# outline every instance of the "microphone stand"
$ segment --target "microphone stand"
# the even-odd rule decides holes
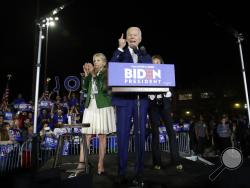
[[[141,104],[140,103],[140,93],[137,93],[137,119],[138,117],[137,124],[137,133],[134,134],[137,134],[137,152],[138,152],[136,156],[136,162],[138,163],[138,167],[139,167],[140,159],[141,161],[142,157],[144,151],[141,151],[141,123],[140,108]],[[144,182],[139,171],[141,169],[136,169],[136,179],[132,182],[135,187],[144,187]],[[133,48],[134,53],[138,56],[138,62],[139,64],[142,60],[141,54],[139,50],[137,48]],[[135,124],[134,126],[136,126]]]
[[[137,116],[138,118],[137,125],[135,124],[133,125],[138,127],[137,128],[137,132],[135,132],[134,131],[135,137],[137,133],[137,152],[139,153],[136,153],[136,161],[139,168],[139,164],[142,157],[142,155],[144,151],[141,151],[141,131],[140,124],[141,126],[140,111],[140,95],[138,92],[136,101],[137,107]],[[136,172],[135,179],[133,179],[132,184],[132,185],[128,187],[133,188],[135,187],[137,188],[141,187],[144,187],[144,182],[142,178],[138,168],[136,168]]]
[[[141,161],[142,156],[142,152],[143,152],[145,151],[141,151],[141,129],[140,125],[141,127],[140,110],[140,95],[138,92],[137,97],[137,114],[138,118],[137,127],[138,130],[137,135],[138,140],[137,141],[137,146],[138,150],[137,150],[138,152],[136,158],[138,159],[136,160],[139,164],[140,159]],[[143,187],[144,185],[144,183],[142,179],[140,179],[139,178],[141,178],[139,172],[138,174],[139,169],[136,169],[137,173],[136,171],[136,176],[139,176],[135,178],[138,178],[136,181],[138,182],[133,182],[139,187]]]

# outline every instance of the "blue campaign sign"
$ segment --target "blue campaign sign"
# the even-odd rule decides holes
[[[139,64],[127,63],[111,62],[109,63],[108,72],[108,85],[111,86],[138,86],[167,87],[171,87],[175,86],[175,69],[173,64]]]
[[[22,104],[18,104],[13,107],[21,111],[32,111],[33,109],[32,110],[32,105],[30,104],[24,103],[20,103]]]

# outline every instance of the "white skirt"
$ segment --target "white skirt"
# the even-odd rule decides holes
[[[95,99],[91,99],[90,102],[89,107],[84,110],[83,118],[82,123],[90,123],[90,127],[84,128],[82,128],[82,133],[85,134],[109,134],[115,132],[116,132],[116,123],[114,107],[113,106],[101,108],[97,108],[96,101]]]

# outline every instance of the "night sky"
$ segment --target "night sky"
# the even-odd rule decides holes
[[[248,27],[250,14],[246,5],[233,3],[224,5],[213,4],[172,4],[161,1],[140,2],[126,1],[118,1],[114,3],[103,1],[99,2],[75,0],[58,14],[59,19],[56,28],[49,28],[47,60],[48,64],[47,75],[52,78],[50,89],[54,87],[54,76],[60,76],[62,89],[64,77],[71,75],[79,76],[82,71],[82,63],[92,60],[92,55],[97,52],[103,52],[109,60],[113,52],[117,47],[119,38],[129,26],[139,26],[142,31],[142,41],[141,45],[145,46],[150,55],[158,54],[162,55],[166,63],[175,65],[177,89],[188,89],[199,86],[205,90],[216,87],[234,88],[244,94],[244,89],[238,45],[235,37],[231,34],[230,27],[244,34],[245,39],[242,43],[247,78],[249,78],[249,36],[250,31]],[[57,0],[35,0],[23,2],[9,3],[2,8],[2,31],[4,31],[0,69],[0,94],[2,94],[5,87],[7,74],[11,73],[13,77],[10,83],[10,87],[12,98],[19,92],[23,93],[27,99],[32,95],[32,75],[35,51],[35,35],[36,31],[35,20],[38,13],[40,17],[67,1]],[[43,40],[41,79],[42,83],[44,72],[45,40]],[[38,8],[36,2],[40,2]]]

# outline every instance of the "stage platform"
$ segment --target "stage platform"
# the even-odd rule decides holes
[[[145,164],[144,177],[145,183],[144,187],[160,188],[193,187],[228,187],[226,188],[235,187],[239,188],[244,187],[250,187],[250,159],[245,159],[242,166],[238,169],[232,171],[224,170],[216,180],[212,182],[208,178],[210,173],[220,165],[220,160],[218,157],[212,158],[205,158],[216,165],[212,166],[208,165],[200,161],[193,161],[182,158],[181,161],[185,169],[179,173],[173,165],[171,165],[169,153],[162,152],[162,156],[164,167],[160,170],[154,170],[152,167],[152,163],[151,152],[146,152],[145,157]],[[43,187],[49,188],[50,187],[58,188],[67,187],[71,187],[75,188],[80,187],[110,188],[117,187],[135,187],[129,182],[124,185],[118,185],[116,181],[117,177],[117,157],[116,153],[111,155],[106,155],[105,162],[105,175],[101,176],[97,175],[97,163],[98,155],[93,155],[89,156],[89,161],[92,165],[90,174],[72,178],[67,178],[70,174],[70,169],[75,169],[77,164],[78,156],[63,157],[62,164],[59,168],[53,169],[51,168],[53,160],[48,161],[36,174],[28,172],[20,172],[13,177],[10,185],[14,187]],[[129,153],[129,156],[127,172],[127,179],[132,181],[134,174],[134,165],[135,153]]]

